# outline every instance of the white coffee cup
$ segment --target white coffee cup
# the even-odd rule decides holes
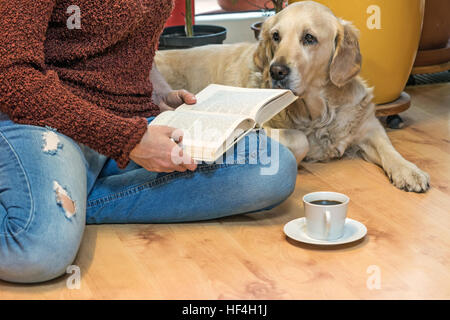
[[[344,232],[344,227],[347,213],[348,205],[350,198],[343,194],[334,192],[314,192],[305,195],[303,199],[306,221],[306,234],[312,238],[320,240],[336,240],[343,236]],[[320,200],[337,201],[341,204],[328,205],[311,203]]]

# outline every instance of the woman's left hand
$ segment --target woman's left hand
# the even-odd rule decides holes
[[[160,108],[161,112],[168,110],[172,110],[184,103],[189,104],[196,104],[196,99],[195,95],[191,93],[186,90],[182,89],[183,90],[175,90],[169,91],[166,95],[162,97],[154,96],[154,101]]]

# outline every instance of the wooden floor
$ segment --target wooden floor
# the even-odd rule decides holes
[[[407,88],[413,99],[412,107],[402,115],[407,125],[404,129],[388,133],[400,153],[430,174],[432,189],[426,194],[407,193],[392,187],[380,168],[358,159],[338,161],[326,164],[305,164],[298,173],[296,191],[286,202],[271,211],[207,222],[166,225],[108,225],[87,227],[81,249],[75,262],[82,270],[81,288],[69,290],[66,286],[67,276],[39,285],[18,285],[0,282],[0,298],[65,299],[130,299],[383,299],[450,298],[450,83]],[[368,235],[361,242],[329,249],[303,245],[286,239],[282,230],[285,223],[304,214],[300,199],[306,193],[319,190],[340,191],[350,196],[349,216],[362,222],[368,227]],[[367,285],[368,278],[375,275],[374,270],[380,271],[381,288],[370,290]]]

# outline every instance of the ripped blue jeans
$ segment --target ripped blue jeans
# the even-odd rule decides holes
[[[115,161],[49,128],[16,124],[0,113],[0,279],[13,282],[29,283],[45,281],[64,274],[67,267],[73,262],[81,242],[85,224],[122,223],[168,223],[204,220],[269,209],[286,199],[294,191],[297,169],[295,158],[285,147],[266,137],[263,132],[250,134],[222,157],[219,163],[199,164],[197,171],[162,173],[150,172],[132,162],[124,170],[118,169]],[[270,162],[263,164],[260,157],[266,152]],[[257,148],[251,152],[250,141],[257,141]]]

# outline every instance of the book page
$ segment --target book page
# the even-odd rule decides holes
[[[287,93],[289,94],[285,94],[276,100],[272,101],[265,105],[259,110],[254,118],[258,126],[262,126],[265,122],[269,120],[284,109],[284,108],[288,106],[295,101],[298,97],[291,93]]]
[[[218,148],[231,137],[237,136],[234,132],[238,127],[241,131],[253,128],[255,122],[251,119],[243,115],[227,114],[229,115],[193,112],[189,111],[178,110],[176,111],[166,111],[157,116],[149,125],[163,125],[181,129],[183,133],[182,143],[184,147],[190,148],[190,154],[194,148],[199,152],[205,149],[209,152],[215,153]],[[197,155],[198,159],[202,157]]]
[[[187,110],[212,113],[237,114],[255,118],[258,111],[263,105],[279,97],[287,92],[287,90],[277,89],[263,89],[243,88],[226,86],[211,84],[197,95],[197,103],[194,105],[182,105],[176,110]]]

